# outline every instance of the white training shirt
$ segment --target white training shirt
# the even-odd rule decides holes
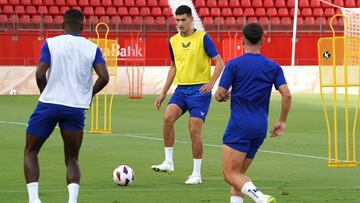
[[[47,75],[47,84],[39,99],[39,101],[46,103],[50,103],[63,105],[71,107],[82,108],[89,108],[92,96],[93,84],[93,67],[97,52],[97,45],[83,37],[74,35],[68,35],[62,35],[47,39],[42,49],[47,45],[50,55],[50,66]],[[40,57],[41,62],[42,57]]]

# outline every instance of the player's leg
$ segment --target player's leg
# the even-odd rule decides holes
[[[237,189],[232,186],[231,187],[230,192],[231,196],[230,203],[243,203],[244,194],[242,193],[240,189]],[[243,166],[241,172],[242,174],[246,174],[246,172],[252,162],[253,159],[250,159],[246,158],[243,164]]]
[[[186,110],[186,105],[184,100],[184,96],[178,91],[176,91],[171,97],[167,107],[166,110],[163,121],[163,130],[164,148],[165,160],[160,164],[151,166],[152,169],[157,172],[164,172],[171,173],[174,171],[173,152],[173,148],[175,140],[175,138],[174,125],[177,119],[181,117]]]

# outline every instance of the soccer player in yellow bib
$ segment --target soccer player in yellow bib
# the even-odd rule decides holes
[[[187,110],[190,113],[189,128],[192,144],[193,164],[193,172],[184,183],[189,184],[199,184],[202,182],[201,175],[201,168],[203,149],[201,134],[201,130],[207,115],[211,100],[211,92],[216,81],[224,68],[224,63],[220,55],[219,55],[213,42],[207,33],[193,28],[193,20],[191,8],[185,5],[181,5],[175,10],[177,28],[181,32],[170,38],[170,46],[171,64],[165,85],[155,103],[156,108],[159,110],[164,99],[172,83],[178,85],[167,106],[163,122],[163,134],[165,149],[165,161],[161,164],[152,166],[152,169],[157,172],[166,172],[171,173],[174,171],[173,152],[173,147],[175,138],[174,129],[174,124]],[[215,61],[215,70],[211,77],[211,60]]]

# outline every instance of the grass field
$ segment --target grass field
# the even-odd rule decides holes
[[[82,174],[79,202],[102,203],[136,203],[140,202],[145,203],[184,203],[201,202],[220,203],[229,202],[229,186],[223,182],[220,164],[222,134],[229,115],[229,103],[223,104],[212,102],[206,124],[203,131],[203,139],[205,144],[202,174],[204,184],[193,186],[185,185],[184,181],[192,170],[191,146],[187,129],[188,123],[187,114],[176,123],[176,142],[174,150],[175,173],[171,175],[153,172],[149,167],[153,164],[158,164],[163,160],[162,123],[164,108],[158,112],[153,108],[154,96],[148,96],[140,100],[129,100],[126,96],[115,97],[113,116],[113,135],[93,135],[86,132],[80,155],[80,163]],[[279,203],[360,203],[360,168],[327,168],[327,140],[324,120],[319,95],[294,95],[292,109],[289,116],[286,132],[283,136],[266,140],[248,173],[252,180],[263,192],[275,196]],[[27,202],[27,195],[22,166],[26,122],[37,102],[37,96],[0,96],[0,202],[12,203]],[[40,163],[41,171],[39,189],[42,203],[60,203],[67,202],[67,193],[62,141],[57,128],[40,152]],[[117,187],[112,180],[112,171],[120,164],[126,164],[132,167],[135,172],[135,181],[130,187]],[[278,119],[280,96],[273,95],[269,119],[270,125]],[[91,121],[88,115],[87,124]],[[252,202],[248,198],[245,202]]]

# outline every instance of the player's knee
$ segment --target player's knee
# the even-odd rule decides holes
[[[201,139],[200,135],[201,131],[201,128],[200,128],[196,126],[192,126],[192,128],[191,126],[189,130],[190,132],[191,137],[192,135],[192,139]]]
[[[175,120],[172,116],[166,115],[164,117],[163,123],[164,121],[164,125],[174,125],[175,121]]]

